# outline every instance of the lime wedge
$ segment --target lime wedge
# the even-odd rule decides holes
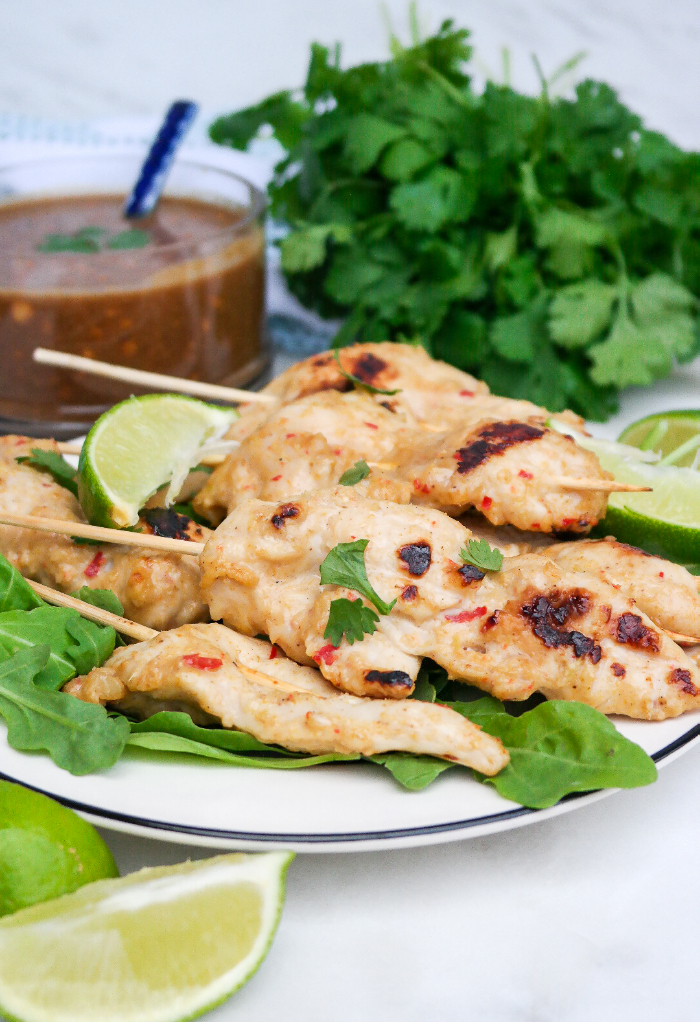
[[[0,1014],[23,1022],[174,1022],[197,1016],[227,998],[249,978],[262,961],[274,936],[283,902],[285,873],[292,856],[286,852],[255,855],[235,854],[160,868],[148,868],[120,879],[99,881],[69,895],[23,910],[0,921]]]
[[[674,464],[680,467],[696,467],[700,462],[700,410],[686,410],[650,415],[628,426],[619,437],[620,442],[645,450],[650,450],[660,454],[664,464]]]
[[[596,528],[597,534],[613,534],[617,539],[673,561],[693,567],[700,564],[700,472],[687,468],[661,464],[658,454],[618,442],[602,440],[582,435],[550,419],[549,426],[574,437],[578,443],[596,454],[603,468],[612,473],[617,481],[652,487],[652,493],[610,493],[606,518]]]
[[[91,524],[121,528],[133,525],[138,521],[138,513],[150,496],[166,483],[171,483],[166,502],[173,502],[190,468],[197,463],[199,452],[204,442],[220,438],[238,416],[237,410],[214,406],[185,396],[166,394],[154,394],[126,400],[116,405],[98,419],[90,431],[81,451],[78,473],[78,493],[84,511]]]
[[[0,915],[5,915],[34,904],[72,892],[92,881],[119,875],[109,848],[93,827],[70,810],[43,795],[7,781],[0,781]]]

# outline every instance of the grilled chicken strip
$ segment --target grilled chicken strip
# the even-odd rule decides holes
[[[698,591],[698,579],[682,566],[652,555],[632,546],[608,538],[603,540],[586,540],[552,545],[545,550],[545,554],[565,570],[580,571],[601,579],[635,602],[643,613],[658,625],[671,631],[700,638],[700,595]]]
[[[323,675],[341,690],[360,695],[403,698],[412,692],[422,656],[432,657],[453,677],[467,680],[502,699],[520,700],[538,691],[549,697],[580,700],[605,712],[647,719],[663,719],[700,706],[700,672],[694,662],[611,585],[588,574],[565,571],[538,553],[507,558],[501,571],[485,573],[462,561],[460,553],[472,534],[462,525],[437,511],[364,498],[347,486],[277,504],[250,499],[238,507],[209,539],[202,556],[202,589],[213,617],[246,634],[265,633],[298,663],[318,664]],[[367,538],[364,556],[369,581],[384,602],[397,601],[390,613],[380,616],[374,633],[351,645],[344,638],[337,648],[324,637],[332,600],[359,598],[354,589],[320,583],[320,565],[333,547]]]
[[[375,404],[392,404],[394,409],[408,412],[417,420],[447,430],[462,424],[464,410],[477,405],[481,407],[480,418],[546,420],[552,413],[529,402],[497,397],[490,394],[487,385],[455,367],[430,357],[422,347],[388,342],[372,344],[358,344],[340,350],[338,354],[344,370],[364,383],[381,390],[399,390],[395,395],[373,394]],[[243,440],[267,420],[278,408],[306,396],[329,390],[344,392],[352,390],[354,384],[342,373],[333,352],[324,352],[293,365],[264,388],[264,392],[278,398],[278,404],[265,406],[255,405],[241,406],[242,415],[229,432],[230,437]],[[569,411],[554,416],[585,433],[583,419]]]
[[[70,682],[64,690],[86,701],[104,703],[144,717],[164,708],[184,709],[196,718],[247,732],[263,742],[313,754],[332,753],[371,755],[391,751],[403,751],[446,758],[492,776],[504,767],[510,758],[500,742],[450,708],[418,701],[368,700],[342,694],[310,668],[301,667],[279,656],[271,660],[272,648],[268,643],[240,636],[219,624],[182,626],[148,641],[119,649],[104,666]]]
[[[196,559],[175,554],[139,553],[132,548],[110,545],[79,545],[67,537],[7,526],[0,526],[0,552],[26,577],[69,593],[84,587],[113,589],[123,605],[127,617],[156,629],[170,628],[186,622],[208,620],[208,612],[199,592],[200,571]],[[57,451],[55,442],[15,436],[0,437],[0,511],[41,516],[84,523],[85,518],[77,500],[67,489],[55,483],[50,475],[17,462],[16,457],[29,456],[31,447]],[[188,527],[188,538],[203,540],[209,531],[190,523]],[[158,512],[151,512],[154,532],[164,532],[158,525]]]
[[[464,406],[461,426],[437,433],[422,426],[409,409],[395,408],[392,399],[378,404],[372,396],[356,391],[345,393],[329,390],[307,396],[277,409],[212,474],[194,501],[197,511],[217,524],[249,495],[268,500],[285,500],[299,493],[335,486],[344,472],[360,459],[381,467],[370,476],[370,493],[375,480],[380,488],[374,495],[402,502],[410,500],[457,515],[474,506],[494,525],[511,524],[523,530],[586,532],[605,514],[606,496],[600,492],[567,490],[547,481],[554,476],[609,479],[594,454],[581,448],[572,438],[546,428],[542,421],[484,419],[477,404]]]

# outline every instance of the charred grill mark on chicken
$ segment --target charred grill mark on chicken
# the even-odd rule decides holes
[[[563,627],[571,617],[577,617],[586,613],[590,608],[590,600],[586,593],[576,590],[564,596],[556,591],[546,596],[540,596],[535,598],[521,608],[521,613],[529,622],[535,635],[549,648],[558,648],[562,646],[571,646],[577,659],[587,655],[593,664],[599,663],[602,654],[601,647],[590,637],[576,630],[568,630]]]
[[[479,430],[476,439],[455,453],[455,457],[458,462],[458,472],[464,475],[495,456],[500,455],[513,446],[539,439],[545,435],[545,430],[522,422],[514,421],[503,421],[488,424]]]
[[[623,614],[618,618],[615,635],[618,642],[654,653],[659,653],[659,637],[655,632],[643,623],[642,618],[638,615],[629,612]]]
[[[692,696],[698,695],[698,690],[691,679],[690,671],[679,668],[676,668],[669,673],[669,682],[680,687],[683,692]]]
[[[300,512],[298,505],[288,503],[281,506],[276,514],[271,517],[271,522],[275,529],[280,530],[284,525],[287,519],[293,518],[298,516]]]
[[[425,541],[418,542],[404,545],[397,552],[399,558],[403,563],[411,576],[415,577],[421,577],[427,572],[431,564],[432,553],[430,544]]]

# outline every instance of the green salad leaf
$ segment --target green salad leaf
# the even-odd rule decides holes
[[[46,667],[51,649],[46,643],[22,650],[0,664],[0,715],[6,720],[9,745],[20,751],[46,750],[58,766],[76,775],[80,775],[109,768],[119,759],[129,735],[129,724],[123,716],[110,717],[103,707],[82,701],[62,692],[49,691],[36,685],[35,680]]]
[[[651,784],[657,778],[657,769],[653,761],[641,747],[622,736],[605,715],[584,703],[554,700],[546,701],[518,716],[509,715],[497,700],[487,698],[468,703],[451,703],[453,708],[502,741],[511,756],[510,763],[496,777],[482,778],[506,798],[532,808],[548,808],[568,794],[612,787],[631,788]]]
[[[337,761],[347,761],[358,760],[359,756],[332,753],[314,756],[290,752],[282,748],[263,744],[252,736],[240,731],[220,728],[204,728],[196,725],[186,713],[174,711],[162,711],[143,721],[130,723],[131,733],[127,740],[129,746],[144,748],[160,752],[186,753],[212,759],[235,766],[255,767],[265,769],[293,769]]]

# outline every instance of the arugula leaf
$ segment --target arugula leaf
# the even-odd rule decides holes
[[[503,554],[496,548],[491,548],[486,540],[482,540],[471,539],[467,542],[467,546],[460,551],[460,555],[465,563],[471,564],[483,571],[499,571],[503,563]]]
[[[44,602],[34,591],[17,569],[4,557],[0,554],[0,612],[15,610],[31,610],[35,608],[45,606]]]
[[[398,752],[375,755],[368,757],[371,761],[388,769],[397,781],[406,789],[412,791],[421,791],[430,784],[445,771],[455,766],[454,763],[428,756],[418,756],[408,753]]]
[[[374,634],[379,619],[376,613],[369,608],[365,607],[361,599],[351,601],[345,598],[340,598],[331,602],[329,616],[323,638],[327,638],[334,647],[340,647],[344,635],[349,645],[362,640],[365,634]]]
[[[20,651],[0,666],[0,713],[7,723],[9,745],[20,751],[46,750],[58,766],[76,775],[81,775],[111,767],[120,756],[129,735],[129,724],[123,716],[110,717],[104,707],[79,700],[67,694],[39,688],[33,681],[47,665],[50,647],[44,644]]]
[[[312,756],[291,752],[280,747],[265,745],[250,735],[236,730],[217,728],[204,728],[194,724],[188,714],[177,711],[162,711],[143,721],[130,723],[131,733],[127,739],[127,745],[162,752],[187,753],[217,760],[231,765],[269,769],[291,769],[312,766],[328,762],[357,760],[359,756],[334,753]]]
[[[346,486],[353,486],[369,476],[371,471],[366,461],[362,459],[355,462],[353,467],[345,471],[341,476],[339,480],[340,484]]]
[[[70,595],[84,602],[122,617],[124,612],[121,602],[113,591],[104,589],[93,589],[88,586],[84,586]]]
[[[352,542],[338,544],[329,552],[320,566],[320,580],[322,585],[333,584],[352,589],[364,596],[370,601],[381,615],[388,615],[396,602],[396,598],[388,604],[380,598],[371,585],[367,577],[364,559],[364,552],[369,542],[366,538]]]
[[[68,608],[52,607],[45,604],[30,611],[16,610],[0,613],[0,663],[9,659],[20,650],[47,643],[49,650],[47,664],[36,677],[36,684],[43,688],[56,690],[77,674],[83,674],[100,665],[113,653],[115,642],[115,634],[113,629],[93,623],[81,617],[77,611]]]
[[[333,353],[341,374],[358,388],[362,389],[372,394],[392,396],[400,392],[400,389],[388,390],[377,388],[363,381],[345,370],[341,364],[339,354],[336,348]]]
[[[510,763],[496,777],[480,778],[492,784],[503,797],[532,808],[546,808],[555,804],[567,794],[610,787],[630,788],[647,785],[656,779],[657,771],[653,761],[639,746],[620,735],[605,715],[583,703],[553,700],[544,702],[518,717],[510,716],[497,700],[485,699],[469,703],[451,703],[451,707],[502,741],[511,756]]]
[[[25,463],[36,469],[48,472],[58,484],[69,490],[74,496],[78,497],[77,482],[77,470],[70,465],[61,455],[53,451],[44,450],[39,448],[31,448],[31,456],[21,457],[15,459],[20,463]]]

